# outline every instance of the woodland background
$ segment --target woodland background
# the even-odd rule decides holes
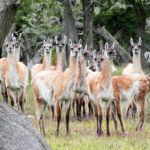
[[[119,65],[131,61],[131,50],[129,40],[131,36],[137,41],[139,36],[141,36],[143,40],[142,46],[142,54],[144,54],[144,51],[150,51],[150,0],[22,0],[22,3],[17,12],[11,28],[10,32],[22,33],[21,60],[27,64],[30,69],[33,64],[40,62],[42,58],[42,53],[38,52],[42,45],[43,40],[49,38],[54,38],[55,35],[65,35],[69,38],[71,38],[75,43],[80,37],[83,41],[83,45],[88,44],[88,48],[92,50],[96,48],[97,52],[103,50],[103,43],[107,41],[108,43],[116,42],[116,49],[119,55],[119,59],[115,63]],[[5,49],[5,45],[1,50],[1,57],[6,55]],[[145,67],[146,65],[145,61],[143,56],[142,61]],[[55,47],[53,53],[53,57],[55,60]],[[67,56],[69,55],[67,50]],[[67,66],[67,60],[66,63]]]
[[[6,56],[6,50],[4,42],[6,35],[9,40],[14,32],[16,36],[20,33],[22,33],[21,55],[21,59],[28,67],[30,69],[32,65],[38,63],[42,60],[43,52],[41,48],[43,41],[48,38],[53,38],[57,35],[66,36],[76,42],[81,38],[83,41],[83,47],[86,43],[91,51],[96,48],[97,52],[102,51],[104,43],[107,42],[111,44],[114,42],[116,43],[115,48],[118,53],[118,59],[114,62],[117,67],[117,71],[113,75],[121,75],[124,64],[125,64],[131,61],[131,49],[129,40],[132,36],[136,43],[140,35],[143,41],[142,44],[142,61],[144,69],[150,70],[143,56],[145,51],[150,51],[150,0],[0,0],[0,57]],[[54,135],[56,124],[56,119],[52,122],[50,118],[51,115],[49,110],[46,111],[45,116],[46,138],[45,136],[46,143],[39,135],[34,128],[34,127],[39,131],[36,118],[36,106],[31,86],[31,82],[29,80],[28,97],[27,95],[26,112],[27,116],[30,116],[30,122],[22,115],[4,103],[0,102],[0,150],[4,148],[2,146],[9,146],[13,150],[20,149],[20,144],[23,150],[29,149],[30,145],[36,149],[45,150],[50,149],[48,145],[49,145],[56,150],[70,150],[70,148],[73,150],[95,149],[130,150],[137,149],[150,150],[150,109],[149,94],[146,104],[146,109],[147,115],[143,131],[140,133],[135,133],[135,128],[137,124],[137,120],[125,119],[125,127],[127,131],[127,136],[123,137],[115,133],[113,124],[111,126],[112,136],[108,138],[105,134],[101,139],[97,137],[95,132],[96,122],[94,118],[90,119],[86,119],[79,123],[72,116],[70,121],[71,131],[71,136],[67,137],[65,135],[65,121],[63,117],[59,137],[55,137]],[[67,46],[65,63],[67,67],[69,52]],[[53,60],[55,60],[55,43],[54,41],[53,54]],[[106,121],[104,121],[104,128],[106,131]],[[17,137],[22,139],[20,141],[16,140]],[[6,132],[8,133],[6,137]]]

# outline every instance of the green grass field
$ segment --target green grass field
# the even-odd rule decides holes
[[[60,133],[58,137],[55,137],[56,123],[56,117],[53,122],[51,119],[51,111],[47,110],[46,109],[45,116],[45,127],[46,135],[45,139],[52,148],[54,150],[109,150],[149,150],[150,148],[150,114],[148,102],[146,104],[146,112],[147,114],[145,123],[143,127],[143,131],[138,133],[134,132],[139,119],[138,114],[135,121],[134,119],[134,122],[131,118],[127,119],[123,116],[123,120],[127,135],[124,137],[121,133],[119,122],[118,122],[120,134],[116,134],[115,131],[114,127],[113,120],[110,121],[110,126],[111,136],[109,137],[106,136],[106,121],[104,117],[103,122],[103,130],[104,134],[102,137],[98,137],[96,133],[96,121],[94,117],[91,119],[88,118],[84,119],[80,122],[78,122],[73,116],[72,111],[71,109],[70,130],[70,136],[66,138],[65,131],[65,123],[64,114],[63,112],[60,128]],[[34,117],[35,118],[30,118],[30,120],[34,127],[39,131],[35,113],[36,113],[36,106],[31,86],[30,84],[28,91],[28,96],[26,106],[26,114],[29,115],[33,115]],[[118,72],[114,74],[119,75],[121,72],[122,68],[118,68]],[[150,100],[150,94],[148,97],[149,97]],[[88,113],[87,110],[86,113]]]

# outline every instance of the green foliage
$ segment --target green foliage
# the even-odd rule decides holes
[[[60,19],[62,12],[62,7],[60,3],[56,0],[48,1],[50,0],[44,0],[46,1],[40,0],[23,0],[22,4],[19,9],[17,13],[15,19],[16,24],[17,22],[17,26],[21,27],[23,38],[24,52],[28,53],[29,57],[30,57],[34,56],[35,52],[36,52],[40,49],[42,42],[45,38],[51,37],[51,38],[56,35],[60,34],[61,30],[60,25]]]
[[[52,1],[46,0],[23,0],[15,19],[16,24],[17,22],[17,26],[21,27],[23,35],[24,52],[27,52],[31,58],[35,53],[41,47],[42,41],[45,37],[52,37],[56,35],[61,34],[61,28],[62,24],[60,20],[61,20],[63,13],[63,7],[61,1],[55,0],[50,0]],[[123,29],[123,32],[119,41],[126,49],[128,46],[130,37],[137,38],[139,29],[138,24],[138,19],[135,12],[135,7],[142,6],[142,11],[147,18],[150,17],[150,4],[147,4],[149,0],[136,0],[136,6],[129,0],[100,0],[102,1],[96,0],[91,0],[91,7],[94,7],[93,16],[93,22],[94,26],[105,26],[106,28],[112,35],[116,34],[118,30]],[[82,0],[80,0],[78,6],[72,6],[73,16],[76,21],[83,23],[83,15]],[[98,48],[98,42],[101,38],[100,36],[93,33],[94,44],[94,48]],[[150,37],[149,34],[145,36],[146,41],[150,42]],[[79,29],[78,33],[82,33],[79,35],[82,35],[83,31]],[[150,24],[147,28],[148,29],[150,28]]]

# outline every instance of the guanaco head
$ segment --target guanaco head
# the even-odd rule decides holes
[[[48,54],[52,52],[53,40],[51,39],[47,41],[46,42],[44,39],[43,44],[44,53]]]
[[[83,48],[82,47],[82,43],[81,38],[77,44],[72,44],[72,40],[70,38],[69,40],[69,44],[71,52],[71,56],[76,57],[79,55],[77,54],[81,52]]]
[[[65,46],[67,41],[67,38],[68,37],[64,36],[63,40],[58,41],[58,39],[56,35],[55,37],[56,47],[57,53],[58,51],[61,52],[65,50]]]
[[[13,33],[12,34],[12,39],[14,43],[15,47],[15,48],[19,48],[21,43],[21,32],[18,37],[15,37]]]
[[[142,40],[140,36],[139,39],[138,43],[134,43],[132,38],[130,39],[130,43],[132,47],[132,51],[133,55],[137,55],[141,53],[141,48]]]
[[[92,50],[94,51],[91,51],[89,58],[90,65],[93,65],[95,63],[96,55],[96,50]]]
[[[96,59],[95,60],[98,67],[99,69],[101,67],[104,60],[103,55],[99,55],[101,54],[97,55]]]
[[[87,60],[89,59],[90,53],[87,49],[87,45],[86,44],[83,50],[81,48],[81,53],[83,57]]]
[[[14,52],[15,45],[13,41],[8,41],[7,37],[5,41],[5,42],[7,53],[10,54]]]
[[[117,54],[115,49],[113,48],[115,48],[115,44],[114,42],[110,48],[108,45],[108,43],[106,43],[105,46],[104,56],[105,56],[110,60],[116,59]]]

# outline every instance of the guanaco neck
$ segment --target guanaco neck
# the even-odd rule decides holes
[[[78,75],[80,80],[84,80],[86,76],[87,69],[86,65],[86,61],[84,57],[83,58],[82,53],[79,57],[78,68]]]
[[[8,61],[8,69],[10,73],[11,74],[15,74],[15,73],[17,70],[17,65],[16,67],[17,63],[16,56],[14,53],[8,53],[7,57]]]
[[[111,76],[112,78],[112,65],[111,67],[112,63],[105,55],[104,57],[104,61],[103,62],[101,76],[102,74],[103,82],[104,86],[109,87],[110,87],[111,84],[112,86]]]
[[[69,73],[76,74],[77,72],[78,62],[78,58],[71,56],[70,55],[69,66],[68,70],[69,68]]]
[[[15,48],[16,58],[17,63],[19,60],[20,62],[20,46],[17,48]]]
[[[48,53],[44,52],[43,63],[43,70],[45,70],[52,66],[51,53],[52,52]]]
[[[135,55],[134,53],[133,58],[134,72],[135,73],[139,73],[143,72],[141,64],[141,53],[138,53],[138,55]]]
[[[63,49],[60,53],[59,50],[57,50],[56,59],[55,63],[56,69],[56,71],[61,71],[62,73],[63,69],[64,65],[63,67],[64,61],[64,54]]]
[[[96,64],[95,66],[96,70],[96,71],[100,72],[102,68]]]

